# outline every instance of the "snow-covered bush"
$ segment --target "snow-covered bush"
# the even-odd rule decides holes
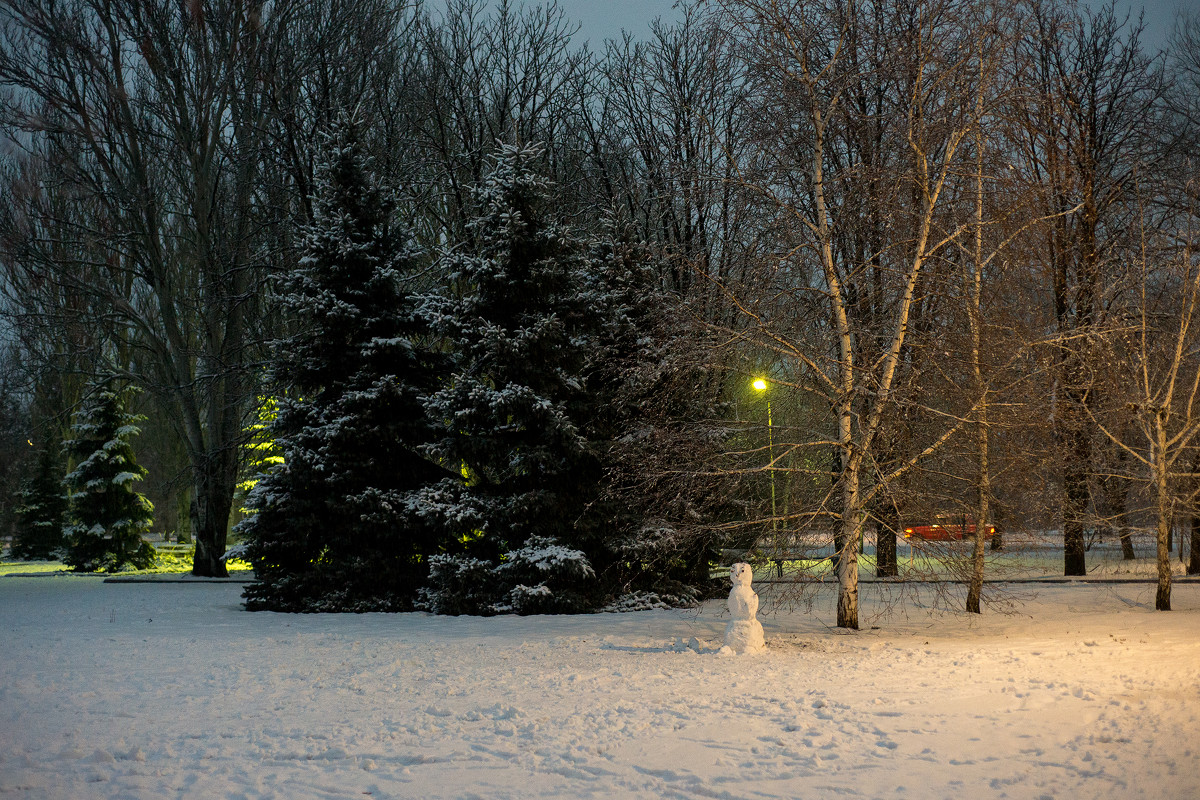
[[[595,572],[583,552],[565,546],[552,538],[544,537],[532,537],[524,546],[506,554],[505,560],[494,569],[501,585],[509,586],[507,608],[501,607],[496,610],[510,610],[519,614],[560,613],[577,613],[588,609],[587,599],[594,590]]]
[[[420,590],[416,604],[416,608],[439,614],[454,615],[489,615],[497,613],[496,602],[499,596],[493,564],[485,560],[458,555],[441,554],[430,557],[428,584]]]
[[[429,559],[429,584],[420,591],[417,607],[434,613],[454,615],[487,615],[503,613],[533,614],[548,613],[574,613],[589,610],[589,598],[594,592],[595,573],[584,554],[547,537],[533,537],[523,546],[507,553],[499,564],[470,556],[442,554]]]
[[[661,593],[646,591],[636,591],[621,595],[601,609],[604,612],[617,613],[661,609],[688,607],[695,606],[698,600],[696,595],[688,591],[681,594]]]

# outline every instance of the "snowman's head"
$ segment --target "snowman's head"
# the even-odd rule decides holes
[[[747,586],[751,584],[753,576],[752,567],[746,563],[736,563],[732,565],[730,573],[731,580],[734,586],[743,585]]]

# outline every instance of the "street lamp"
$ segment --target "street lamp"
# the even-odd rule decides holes
[[[764,394],[766,400],[770,467],[772,526],[773,531],[777,530],[776,495],[773,446],[773,427],[770,397],[766,392],[768,388],[768,382],[762,378],[755,378],[751,385],[757,391]]]

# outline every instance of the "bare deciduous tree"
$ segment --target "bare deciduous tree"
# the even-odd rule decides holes
[[[785,383],[824,398],[833,415],[830,441],[804,442],[805,447],[833,446],[837,454],[836,485],[812,515],[834,517],[838,587],[837,626],[858,628],[858,562],[870,506],[876,495],[925,456],[941,447],[966,421],[953,420],[881,469],[877,437],[895,414],[895,399],[911,365],[905,356],[921,283],[932,259],[964,231],[946,222],[944,208],[974,120],[966,76],[970,54],[951,3],[926,3],[898,9],[887,4],[800,2],[749,2],[724,6],[729,21],[741,31],[752,78],[751,95],[762,99],[756,114],[754,169],[746,174],[746,187],[774,212],[776,234],[784,245],[758,289],[758,297],[806,298],[802,304],[744,303],[749,321],[741,337],[773,350],[786,365]],[[870,154],[850,133],[869,119],[882,125],[877,141],[883,150]],[[885,88],[879,103],[862,109],[850,102],[863,85]],[[848,245],[862,225],[876,225],[884,233],[863,250]],[[806,326],[775,317],[800,308],[821,315]],[[867,196],[891,201],[861,206],[855,202],[870,181],[880,188]],[[863,291],[877,292],[871,314],[861,313]]]
[[[193,483],[192,524],[196,537],[195,574],[225,575],[222,559],[245,419],[254,402],[253,353],[267,257],[258,239],[270,80],[284,68],[274,57],[296,8],[293,4],[207,2],[187,4],[78,0],[56,3],[17,0],[6,5],[0,53],[0,80],[7,88],[2,121],[10,138],[25,145],[26,182],[9,219],[3,265],[16,284],[68,293],[82,300],[81,314],[101,323],[113,367],[152,391],[187,446]]]
[[[1195,477],[1192,465],[1200,435],[1200,266],[1195,257],[1195,231],[1185,230],[1181,246],[1165,246],[1151,241],[1144,227],[1137,262],[1136,298],[1129,325],[1120,327],[1115,334],[1123,340],[1119,351],[1125,355],[1120,375],[1126,385],[1134,388],[1127,406],[1135,420],[1125,431],[1108,429],[1101,421],[1098,425],[1107,437],[1145,470],[1143,480],[1149,491],[1155,528],[1157,571],[1156,610],[1171,610],[1170,536],[1176,512]]]
[[[1159,65],[1144,54],[1140,44],[1142,25],[1118,18],[1112,4],[1093,11],[1047,1],[1033,4],[1031,29],[1018,46],[1013,67],[1032,90],[1014,109],[1025,119],[1019,162],[1027,177],[1039,217],[1046,218],[1041,244],[1033,252],[1040,260],[1057,335],[1053,420],[1060,458],[1065,575],[1086,574],[1084,530],[1092,498],[1090,476],[1094,470],[1093,429],[1089,416],[1097,398],[1093,378],[1095,336],[1104,322],[1115,263],[1113,256],[1131,219],[1128,191],[1136,175],[1161,157],[1156,129],[1160,122],[1164,83]]]

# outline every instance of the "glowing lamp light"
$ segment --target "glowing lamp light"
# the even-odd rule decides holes
[[[768,385],[766,381],[761,378],[756,378],[752,383],[752,387],[756,390],[760,392],[765,391]]]

